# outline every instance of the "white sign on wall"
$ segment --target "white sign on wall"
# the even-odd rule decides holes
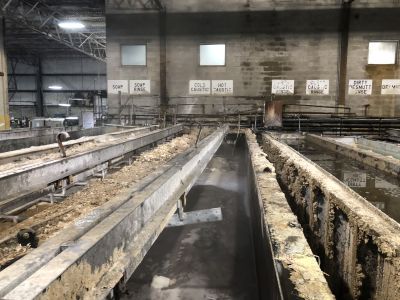
[[[294,93],[294,80],[272,80],[272,94],[279,95],[293,95]]]
[[[123,94],[128,94],[129,87],[128,84],[128,80],[108,80],[108,93],[113,94],[117,94],[120,92]]]
[[[150,94],[151,92],[151,84],[150,80],[130,80],[130,94],[135,95],[139,95]]]
[[[366,186],[367,177],[366,173],[360,172],[344,172],[343,179],[343,181],[346,185],[350,187],[354,187],[365,188]]]
[[[189,94],[192,95],[209,95],[211,92],[211,84],[210,80],[190,80],[189,85]]]
[[[212,94],[215,95],[233,95],[233,80],[213,80],[212,83]]]
[[[371,95],[372,93],[372,80],[350,80],[349,83],[349,87],[348,94],[351,95]]]
[[[396,79],[386,79],[382,80],[381,94],[384,95],[399,95],[400,93],[400,80]]]
[[[306,87],[306,94],[309,95],[329,95],[329,80],[307,80]]]

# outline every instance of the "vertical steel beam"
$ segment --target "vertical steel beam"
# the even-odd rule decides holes
[[[44,116],[44,112],[43,95],[43,91],[42,72],[42,62],[40,56],[37,60],[36,73],[36,115],[42,117],[40,116]]]
[[[159,24],[160,46],[160,100],[161,114],[165,113],[167,109],[168,105],[167,78],[167,52],[166,29],[166,12],[164,9],[159,12]]]
[[[8,100],[8,93],[7,62],[4,44],[5,22],[4,18],[0,16],[0,131],[9,129],[10,127],[9,105]]]
[[[339,34],[340,32],[339,59],[338,86],[337,105],[345,105],[346,99],[347,75],[347,65],[348,53],[349,31],[350,25],[351,5],[353,0],[342,0],[342,6],[340,15]]]

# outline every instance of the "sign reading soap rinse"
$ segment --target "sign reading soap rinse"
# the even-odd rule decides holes
[[[150,80],[131,80],[130,83],[130,94],[135,95],[139,95],[150,94],[151,90],[151,84]]]
[[[212,94],[215,95],[233,95],[233,80],[213,80],[212,83]]]
[[[350,80],[349,83],[349,89],[348,94],[351,95],[371,95],[372,93],[372,80]]]
[[[294,93],[294,80],[272,80],[272,94],[277,95],[293,95]]]

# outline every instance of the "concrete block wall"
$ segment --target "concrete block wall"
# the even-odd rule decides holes
[[[271,83],[273,79],[295,79],[295,94],[288,96],[273,96],[277,100],[281,100],[289,104],[337,105],[339,49],[340,45],[340,1],[296,1],[295,5],[290,1],[255,0],[215,1],[192,1],[166,0],[166,8],[167,74],[166,78],[168,103],[172,106],[180,105],[178,109],[179,113],[201,114],[234,113],[264,106],[262,102],[271,100]],[[151,95],[145,96],[122,95],[122,103],[129,103],[141,106],[157,107],[160,102],[160,54],[159,17],[157,13],[140,13],[134,1],[111,1],[107,2],[107,21],[108,65],[107,70],[108,80],[150,79],[152,87]],[[365,21],[357,27],[351,20],[350,31],[347,76],[347,80],[369,78],[365,58],[368,53],[368,42],[372,39],[393,39],[399,30],[388,31],[385,25],[380,24],[379,29],[372,25],[384,22],[384,13],[376,15],[373,24],[368,23],[368,18],[362,17]],[[345,105],[352,107],[352,112],[363,115],[363,104],[371,104],[370,114],[380,116],[399,116],[397,97],[375,95],[368,97],[352,97],[346,94]],[[234,94],[230,96],[197,96],[189,95],[189,80],[214,80],[218,79],[234,81]],[[226,67],[207,67],[199,66],[199,43],[226,43]],[[137,67],[121,66],[120,46],[124,44],[138,44],[144,43],[148,45],[148,67]],[[354,14],[360,13],[374,15],[376,9],[383,12],[398,12],[399,5],[391,1],[356,1]],[[306,81],[312,79],[330,79],[330,96],[314,96],[306,95]],[[110,113],[116,115],[120,112],[118,95],[110,95]],[[379,67],[378,75],[373,75],[375,84],[380,84],[377,77],[385,75],[395,79],[398,73],[382,75]],[[366,32],[357,28],[369,25],[371,31]],[[129,115],[129,106],[122,109],[122,115]],[[192,106],[186,104],[197,104]]]

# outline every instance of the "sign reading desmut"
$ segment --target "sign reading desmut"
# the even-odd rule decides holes
[[[108,80],[108,93],[113,94],[119,94],[120,91],[123,94],[127,94],[128,92],[128,80]]]
[[[150,94],[151,92],[151,84],[150,80],[130,80],[130,94],[137,95]]]
[[[371,95],[372,93],[372,80],[350,80],[349,83],[349,87],[348,94],[351,95]]]
[[[233,95],[233,80],[213,80],[212,83],[212,94],[215,95]]]
[[[294,93],[294,80],[272,80],[272,94],[279,95],[293,95]]]
[[[189,94],[194,95],[209,95],[211,92],[211,84],[210,80],[190,80],[189,85]]]
[[[399,95],[400,93],[400,80],[396,79],[386,79],[382,80],[381,94],[384,95]]]
[[[309,95],[329,95],[329,80],[307,80],[306,87],[306,94]]]

